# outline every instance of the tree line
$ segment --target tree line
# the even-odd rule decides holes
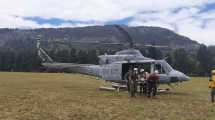
[[[151,53],[149,51],[149,56],[156,59],[165,58],[166,58],[166,61],[174,68],[187,74],[194,76],[206,76],[210,75],[211,70],[214,69],[215,69],[215,55],[214,50],[215,52],[215,46],[210,46],[208,47],[204,45],[200,45],[200,47],[195,51],[190,51],[183,49],[176,49],[165,54],[165,55],[161,53],[158,49],[157,51],[157,53],[155,48],[150,48],[155,50],[151,50]],[[156,54],[155,58],[151,55]],[[152,52],[154,54],[151,54]]]
[[[164,52],[160,50],[153,47],[150,48],[140,49],[141,52],[144,56],[156,59],[162,59],[166,58],[166,61],[174,68],[187,74],[192,75],[201,76],[205,76],[209,75],[211,70],[215,68],[215,46],[210,46],[208,47],[204,45],[201,45],[198,50],[194,51],[189,51],[182,49],[178,49],[172,50],[168,52]],[[7,49],[0,48],[0,71],[38,71],[41,67],[41,60],[38,58],[36,49],[23,49],[19,50]],[[108,50],[96,49],[80,50],[72,48],[68,49],[51,51],[47,51],[50,56],[55,60],[53,61],[62,62],[72,63],[87,64],[98,64],[99,60],[98,55],[102,55],[106,53],[109,54],[114,54],[114,53],[119,50]]]

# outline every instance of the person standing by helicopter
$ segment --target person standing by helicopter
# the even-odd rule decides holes
[[[135,97],[135,93],[137,92],[137,87],[138,73],[138,69],[136,68],[134,68],[132,72],[132,73],[129,78],[130,84],[129,83],[130,90],[129,88],[130,92],[129,90],[131,97]]]
[[[215,70],[212,70],[211,75],[211,77],[209,81],[210,81],[209,86],[209,87],[211,90],[211,102],[213,103],[214,102],[215,90]]]
[[[146,76],[145,71],[144,69],[140,69],[139,79],[140,81],[140,85],[139,83],[140,87],[139,85],[140,89],[140,94],[147,92],[146,91],[146,78],[145,80]]]
[[[127,84],[127,89],[129,93],[130,91],[130,87],[131,81],[131,77],[133,70],[132,72],[132,68],[129,68],[128,72],[125,74],[124,79],[125,79]]]
[[[147,94],[148,87],[147,83],[149,79],[150,74],[149,73],[148,71],[145,71],[145,93]]]
[[[148,79],[147,82],[147,97],[151,98],[149,97],[155,97],[157,92],[157,84],[159,79],[158,72],[156,69],[152,74],[150,74]]]

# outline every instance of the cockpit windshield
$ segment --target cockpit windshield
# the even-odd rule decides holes
[[[166,74],[173,70],[173,68],[164,60],[158,60],[155,65],[155,70],[156,68],[159,72],[159,73],[163,74],[166,73]]]
[[[168,73],[174,69],[164,60],[162,60],[162,64],[165,69],[166,69]]]

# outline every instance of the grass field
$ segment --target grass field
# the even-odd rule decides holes
[[[0,73],[0,120],[215,120],[215,105],[209,102],[208,78],[194,78],[190,81],[181,84],[181,86],[175,88],[171,93],[158,95],[158,99],[149,99],[143,96],[138,96],[135,98],[130,98],[126,92],[111,92],[99,91],[98,88],[104,84],[104,81],[89,76],[73,74],[35,73]]]

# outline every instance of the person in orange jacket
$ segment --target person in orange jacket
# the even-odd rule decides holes
[[[215,90],[215,70],[212,70],[210,79],[209,82],[210,80],[209,87],[211,90],[211,102],[214,102]]]

